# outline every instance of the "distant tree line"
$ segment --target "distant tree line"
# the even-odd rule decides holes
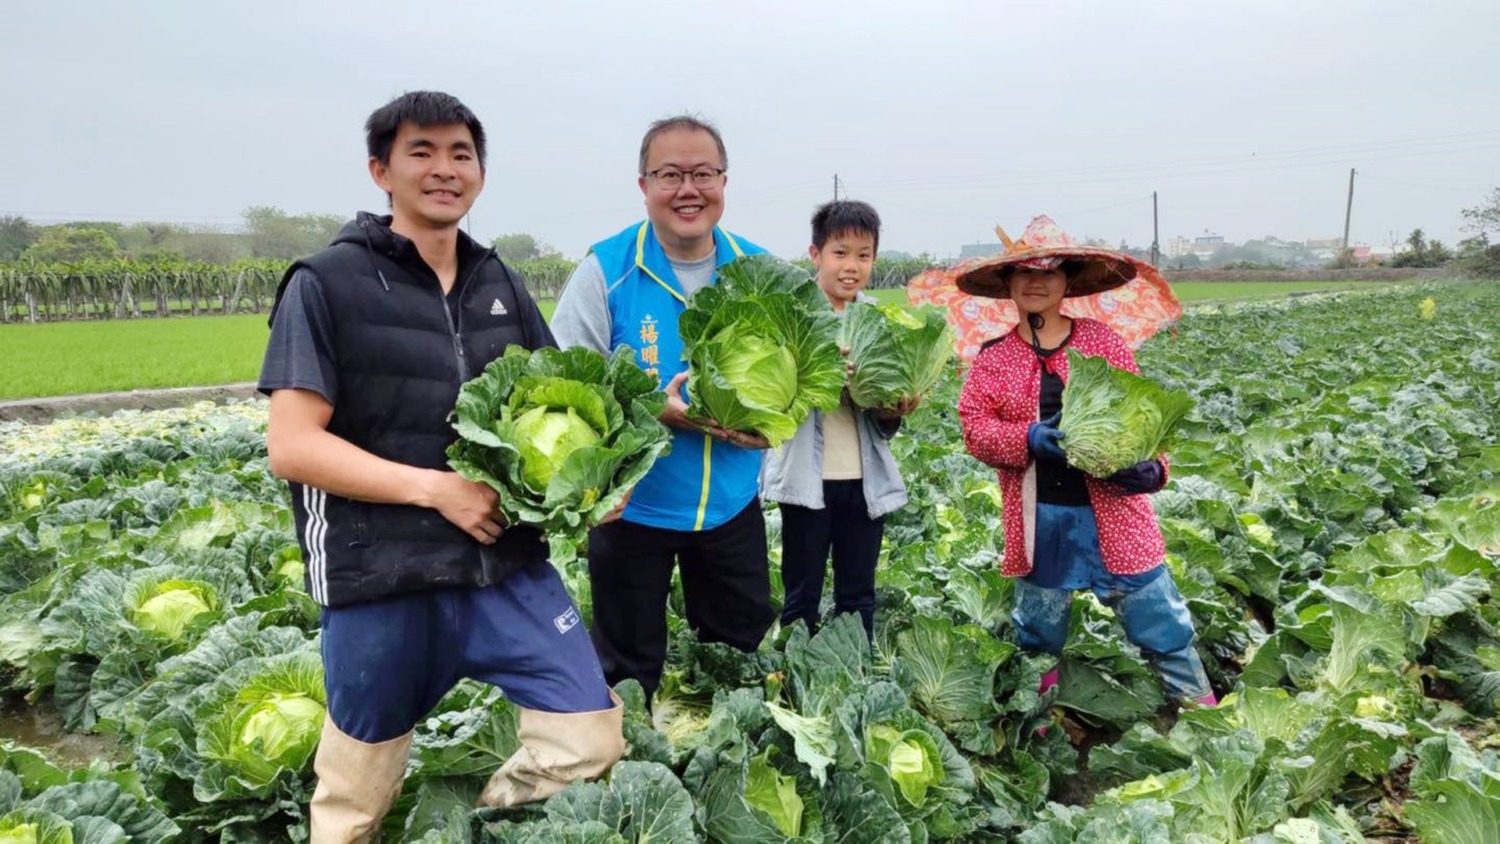
[[[287,261],[313,253],[329,243],[344,222],[340,216],[324,214],[289,214],[275,207],[255,206],[243,211],[241,232],[225,232],[212,227],[153,222],[123,223],[108,221],[77,221],[41,227],[19,216],[0,216],[0,262],[27,262],[41,264],[90,260],[181,261],[211,264],[230,264],[249,259],[271,259]]]
[[[291,214],[272,206],[254,206],[242,212],[242,227],[235,232],[172,223],[85,221],[39,226],[20,216],[0,216],[0,322],[120,318],[185,314],[255,312],[265,309],[289,260],[316,252],[331,241],[345,221],[336,214]],[[1500,245],[1490,241],[1500,235],[1500,190],[1498,186],[1479,205],[1461,210],[1469,236],[1452,248],[1416,228],[1388,264],[1393,267],[1445,267],[1475,276],[1500,277]],[[509,233],[490,242],[498,254],[522,272],[531,291],[540,299],[556,299],[577,264],[528,233]],[[1246,269],[1274,269],[1308,264],[1306,246],[1269,238],[1223,249],[1208,263],[1192,255],[1162,260],[1164,265],[1187,269],[1207,265]],[[891,251],[876,259],[871,288],[900,288],[917,274],[942,264],[927,253],[917,256]],[[1121,242],[1120,249],[1145,258],[1148,252]],[[1332,266],[1353,266],[1352,256],[1344,254]],[[812,272],[811,262],[805,258],[793,262]]]

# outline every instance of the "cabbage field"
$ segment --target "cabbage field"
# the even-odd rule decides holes
[[[515,748],[516,711],[485,686],[461,684],[418,729],[403,795],[387,822],[384,841],[470,842],[1029,842],[1492,842],[1500,839],[1500,605],[1500,285],[1455,283],[1190,311],[1176,331],[1153,338],[1139,356],[1145,373],[1195,399],[1173,449],[1173,481],[1155,497],[1174,574],[1197,619],[1203,658],[1223,705],[1178,713],[1102,604],[1080,594],[1057,691],[1038,697],[1038,679],[1054,661],[1020,654],[1010,639],[1010,583],[999,575],[999,500],[994,474],[964,453],[953,407],[959,384],[950,375],[894,442],[913,500],[889,521],[873,649],[856,617],[834,619],[812,638],[802,627],[774,631],[755,655],[692,641],[676,605],[669,672],[650,711],[638,686],[622,684],[629,752],[605,781],[576,785],[538,806],[472,813],[484,780]],[[315,606],[305,593],[285,488],[267,471],[263,403],[245,404],[0,427],[0,686],[15,705],[56,712],[71,732],[97,734],[119,749],[112,760],[70,770],[43,748],[0,739],[0,842],[304,841],[312,755],[324,712]],[[581,563],[565,571],[586,618],[590,599]]]

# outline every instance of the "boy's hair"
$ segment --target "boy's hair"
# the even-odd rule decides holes
[[[715,143],[720,157],[720,166],[727,171],[728,167],[727,151],[718,129],[706,120],[698,116],[689,114],[680,114],[658,120],[652,123],[643,137],[639,151],[638,172],[640,176],[645,177],[651,143],[657,136],[672,131],[700,131],[708,133]]]
[[[871,205],[862,201],[834,200],[819,207],[812,217],[812,244],[821,251],[828,239],[840,235],[853,233],[869,235],[878,251],[881,222],[879,215]]]
[[[472,111],[456,98],[445,93],[432,91],[415,91],[405,93],[374,111],[365,123],[368,154],[383,165],[389,165],[391,152],[397,132],[402,124],[411,123],[421,127],[456,124],[465,124],[473,137],[475,152],[482,171],[486,161],[486,139],[482,124]]]

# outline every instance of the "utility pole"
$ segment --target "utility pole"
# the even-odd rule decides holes
[[[838,174],[834,174],[833,180],[834,182],[834,192],[833,199],[838,202],[840,189],[840,180]]]
[[[1352,211],[1352,202],[1354,187],[1354,181],[1356,172],[1354,168],[1350,168],[1349,180],[1348,197],[1346,207],[1346,215],[1342,243],[1342,251],[1340,257],[1341,262],[1348,260],[1349,250],[1349,238],[1350,222]]]
[[[1157,267],[1160,263],[1159,226],[1157,192],[1153,190],[1153,240],[1151,248],[1151,264]]]

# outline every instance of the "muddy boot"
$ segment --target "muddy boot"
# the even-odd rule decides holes
[[[314,764],[318,782],[310,807],[311,836],[309,844],[350,844],[369,841],[399,793],[409,757],[412,734],[374,744],[364,743],[345,734],[336,727],[331,717],[325,719],[322,733]]]
[[[522,745],[489,780],[478,801],[481,806],[506,807],[545,799],[575,781],[603,775],[624,753],[623,722],[623,703],[611,689],[610,697],[614,705],[610,709],[575,713],[556,713],[522,708],[517,735]]]

